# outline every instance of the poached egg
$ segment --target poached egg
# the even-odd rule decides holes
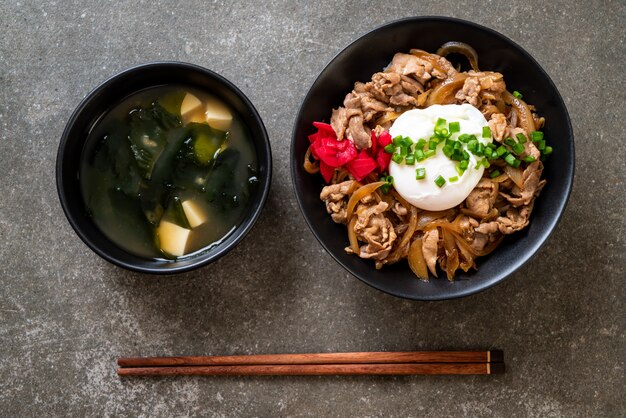
[[[445,210],[458,205],[464,201],[480,180],[483,174],[484,168],[479,162],[482,158],[476,156],[467,150],[467,143],[461,143],[464,150],[469,152],[468,168],[461,175],[457,170],[458,161],[451,160],[443,153],[444,140],[437,145],[435,155],[409,166],[403,161],[399,163],[392,160],[389,166],[389,173],[393,178],[393,185],[397,192],[411,204],[421,209],[432,211]],[[423,109],[408,110],[396,119],[389,131],[392,137],[408,137],[415,143],[421,139],[427,142],[434,134],[435,125],[438,119],[445,119],[447,124],[451,122],[460,122],[460,131],[452,134],[450,139],[457,140],[461,134],[474,135],[479,143],[485,145],[492,142],[491,136],[483,138],[483,128],[488,126],[488,122],[479,110],[470,104],[452,105],[433,105]],[[417,180],[415,171],[420,168],[425,169],[425,178]],[[441,187],[434,181],[440,176],[446,180]]]

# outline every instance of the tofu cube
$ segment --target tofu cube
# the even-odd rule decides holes
[[[161,250],[168,254],[175,256],[180,256],[184,255],[187,242],[191,230],[179,226],[171,222],[162,220],[157,229],[157,233]]]
[[[229,109],[223,104],[219,101],[210,99],[207,102],[205,113],[206,117],[206,122],[212,127],[219,130],[225,131],[229,130],[230,126],[232,122],[232,115]]]
[[[196,110],[201,109],[202,103],[197,97],[190,93],[187,93],[184,98],[182,102],[180,112],[182,117],[189,115]]]
[[[191,227],[194,228],[206,222],[207,221],[207,217],[205,213],[202,209],[199,204],[191,200],[187,200],[181,203],[188,222]]]

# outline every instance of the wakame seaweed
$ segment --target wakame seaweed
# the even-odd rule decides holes
[[[255,184],[256,159],[253,145],[250,141],[247,129],[232,111],[230,125],[217,124],[227,130],[216,129],[209,124],[209,107],[216,100],[210,95],[187,88],[163,86],[142,91],[126,99],[102,117],[90,132],[81,165],[81,187],[88,212],[102,232],[118,245],[130,252],[149,258],[175,258],[209,247],[230,233],[245,214],[245,205]]]

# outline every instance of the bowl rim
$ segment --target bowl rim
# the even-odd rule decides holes
[[[575,153],[574,134],[570,116],[562,96],[551,78],[545,70],[531,54],[507,36],[493,29],[471,21],[452,17],[431,15],[408,17],[390,21],[362,34],[348,44],[327,63],[314,80],[307,92],[299,108],[294,120],[290,148],[290,171],[293,190],[301,214],[314,236],[328,254],[346,271],[367,285],[384,293],[403,299],[421,301],[436,301],[454,299],[470,296],[483,291],[501,283],[528,262],[535,257],[541,247],[545,244],[563,215],[571,194],[575,173]],[[483,31],[508,43],[519,50],[525,58],[535,65],[554,91],[557,104],[563,108],[566,123],[569,133],[569,151],[570,159],[567,166],[569,173],[564,193],[554,211],[549,223],[544,231],[527,251],[524,256],[509,265],[489,280],[481,283],[472,288],[446,292],[442,295],[418,295],[400,292],[394,292],[377,285],[376,281],[370,281],[353,271],[327,246],[305,213],[304,203],[296,185],[297,172],[293,154],[297,139],[298,124],[303,110],[320,78],[331,64],[338,60],[347,51],[364,38],[392,28],[409,23],[419,24],[427,21],[452,23],[466,26]],[[441,280],[439,277],[433,280]]]
[[[102,258],[115,265],[135,272],[159,275],[169,275],[190,271],[214,262],[238,245],[252,229],[262,212],[268,197],[272,179],[272,156],[269,135],[257,109],[246,95],[231,81],[214,71],[196,64],[179,61],[152,61],[132,66],[120,71],[100,82],[86,94],[73,111],[65,126],[58,146],[55,166],[56,188],[60,203],[66,218],[77,235],[89,248]],[[212,78],[232,91],[243,103],[258,126],[260,141],[255,142],[255,146],[263,149],[267,156],[265,163],[267,167],[266,175],[267,179],[259,193],[252,211],[239,226],[235,228],[231,236],[232,240],[225,245],[219,244],[211,254],[203,253],[185,259],[186,263],[178,266],[174,261],[170,266],[162,263],[157,267],[139,265],[124,261],[113,256],[92,241],[84,231],[71,213],[67,197],[68,192],[64,185],[63,165],[65,158],[66,146],[69,140],[72,129],[79,117],[93,98],[102,91],[117,81],[139,71],[148,71],[153,68],[174,67],[197,72]],[[150,259],[141,259],[148,264],[152,264]],[[131,256],[141,258],[133,254],[126,251]],[[112,244],[119,248],[116,244],[109,240]]]

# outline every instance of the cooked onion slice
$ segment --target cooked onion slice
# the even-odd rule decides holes
[[[464,73],[457,73],[447,79],[442,83],[433,89],[426,101],[426,105],[429,106],[437,104],[450,104],[454,102],[456,92],[463,87],[464,82],[468,78],[468,74]]]
[[[423,241],[422,238],[416,238],[412,243],[409,249],[408,257],[407,257],[409,265],[411,269],[419,279],[426,281],[429,280],[427,267],[425,259],[423,255],[422,249],[422,245]]]
[[[437,51],[437,55],[444,57],[451,53],[458,53],[464,55],[468,60],[471,66],[474,71],[479,72],[478,61],[478,57],[477,53],[474,48],[467,44],[462,42],[455,41],[451,41],[442,45]]]
[[[361,199],[370,194],[380,187],[386,183],[379,180],[379,182],[370,183],[363,186],[357,189],[350,197],[347,208],[347,218],[350,219],[356,206]],[[361,183],[354,182],[358,185]]]
[[[360,251],[357,236],[356,238],[355,226],[357,219],[357,217],[353,217],[350,221],[348,225],[348,236],[351,250],[358,256]]]
[[[502,97],[507,104],[513,106],[517,113],[519,126],[526,131],[527,135],[536,130],[533,115],[531,110],[527,104],[522,100],[516,97],[507,90],[502,93]]]
[[[310,146],[305,153],[304,162],[303,166],[306,172],[310,174],[315,174],[319,172],[319,162],[317,161],[312,161],[311,156],[311,151]]]

